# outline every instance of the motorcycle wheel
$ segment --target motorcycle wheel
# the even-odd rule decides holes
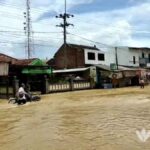
[[[8,103],[15,104],[16,102],[16,98],[10,98],[8,102]]]

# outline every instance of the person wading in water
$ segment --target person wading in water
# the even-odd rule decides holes
[[[140,78],[140,82],[139,80],[140,86],[142,88],[144,88],[144,83],[145,85],[144,80],[143,78]]]

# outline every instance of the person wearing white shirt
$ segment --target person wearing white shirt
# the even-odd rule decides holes
[[[20,98],[26,99],[27,92],[26,94],[24,87],[25,89],[25,84],[23,82],[18,90],[17,95],[17,97],[22,97]]]

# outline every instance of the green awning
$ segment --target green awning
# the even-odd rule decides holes
[[[37,68],[34,69],[26,68],[22,70],[22,73],[25,74],[34,74],[32,75],[39,74],[52,74],[52,69],[35,69]]]

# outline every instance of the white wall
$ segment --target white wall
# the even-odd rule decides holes
[[[127,47],[123,47],[121,48],[117,48],[118,62],[119,65],[132,66],[139,66],[139,52],[135,50],[129,50],[129,48]],[[135,65],[133,62],[133,56],[135,56],[135,61],[136,59]]]
[[[115,50],[114,48],[108,48],[106,49],[105,47],[105,53],[104,51],[105,55],[105,60],[102,64],[110,66],[111,63],[116,63]]]
[[[84,50],[85,58],[85,64],[102,64],[110,66],[111,63],[116,63],[116,59],[115,48],[105,48],[105,50],[101,49],[103,51],[90,50],[86,49]],[[135,50],[131,49],[130,49],[127,47],[120,47],[118,48],[117,48],[118,64],[120,65],[129,66],[133,66],[138,67],[139,65],[139,57],[142,58],[142,52],[144,52],[145,56],[145,58],[148,58],[148,54],[150,54],[150,51],[141,49],[140,50],[136,49]],[[95,56],[96,60],[95,61],[91,60],[88,60],[88,52],[94,52],[96,57]],[[98,61],[98,56],[97,58],[98,53],[103,53],[105,56],[105,60],[103,61]],[[136,62],[134,65],[133,61],[133,56],[135,56]],[[150,67],[150,64],[148,64],[149,65]]]
[[[91,64],[92,65],[101,64],[105,61],[99,61],[98,58],[98,54],[104,54],[104,58],[105,56],[104,52],[96,50],[94,50],[84,49],[85,65],[86,64]],[[89,60],[88,57],[88,53],[90,53],[88,52],[95,53],[95,60]]]
[[[137,50],[139,49],[129,49],[128,47],[126,48],[118,48],[118,59],[119,65],[134,66],[139,66],[139,58],[142,58],[142,51],[145,55],[144,59],[145,58],[148,58],[148,56],[150,53],[150,51],[149,50],[145,50],[141,48],[142,49]],[[133,61],[133,57],[134,55],[136,59],[136,63],[134,65]]]
[[[145,58],[148,58],[148,54],[150,54],[150,51],[141,49],[137,50],[139,49],[132,50],[134,49],[130,49],[127,47],[121,47],[117,48],[118,63],[119,65],[130,66],[138,67],[139,65],[139,58],[142,58],[142,52],[144,52],[145,56]],[[116,59],[115,48],[108,48],[106,52],[105,51],[105,56],[106,58],[105,63],[106,65],[110,65],[110,63],[116,63]],[[133,56],[135,56],[136,61],[134,65],[133,61]],[[150,65],[149,63],[148,65]]]

